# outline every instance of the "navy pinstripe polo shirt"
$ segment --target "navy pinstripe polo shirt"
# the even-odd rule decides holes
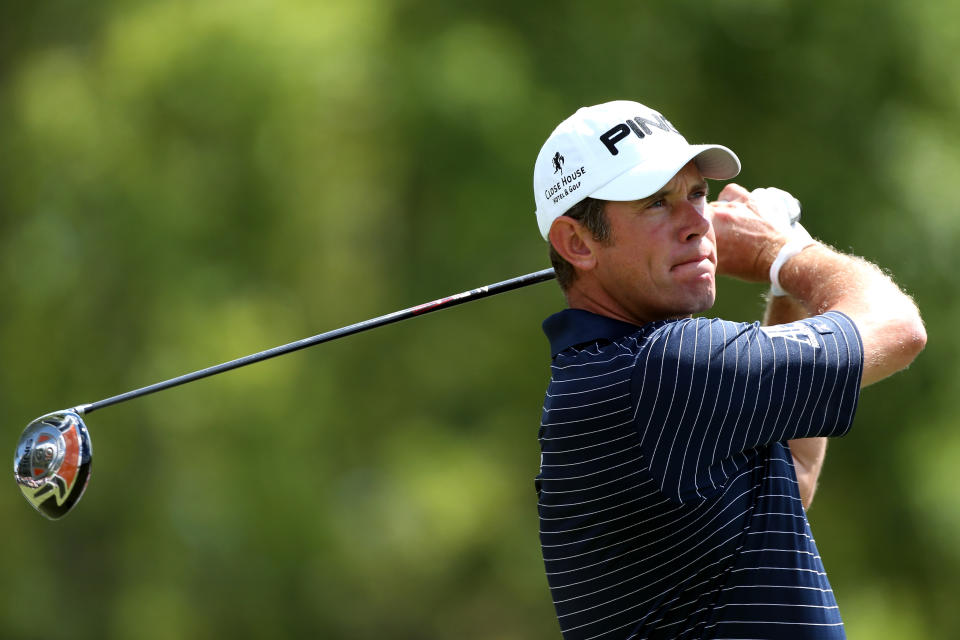
[[[856,327],[846,315],[833,312],[774,328],[702,318],[658,322],[639,327],[581,310],[568,309],[546,319],[543,327],[551,342],[553,359],[540,430],[541,467],[536,479],[542,553],[557,616],[565,639],[622,638],[845,638],[841,617],[802,506],[787,439],[843,435],[850,429],[857,404],[862,367],[862,343]]]

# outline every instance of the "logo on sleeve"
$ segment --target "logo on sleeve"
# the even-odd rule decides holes
[[[779,338],[807,345],[815,349],[821,348],[815,331],[805,323],[791,323],[791,324],[768,326],[761,327],[760,330],[771,338]]]

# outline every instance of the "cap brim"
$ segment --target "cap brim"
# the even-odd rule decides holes
[[[645,198],[655,193],[665,185],[685,166],[693,159],[704,178],[723,180],[732,178],[739,174],[741,166],[738,157],[729,149],[720,145],[690,145],[673,158],[666,161],[660,156],[655,161],[640,163],[594,191],[590,196],[596,199],[618,201],[630,201]]]

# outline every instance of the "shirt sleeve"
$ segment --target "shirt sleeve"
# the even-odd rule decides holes
[[[678,501],[700,500],[718,490],[754,448],[795,438],[844,435],[852,425],[858,400],[863,361],[861,337],[852,319],[837,311],[806,319],[771,327],[701,318],[671,322],[653,332],[638,355],[632,379],[632,393],[636,409],[634,421],[652,473],[666,495]]]

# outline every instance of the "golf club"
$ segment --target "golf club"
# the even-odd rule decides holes
[[[553,279],[556,273],[550,268],[442,298],[253,354],[94,402],[47,414],[32,421],[21,435],[14,458],[14,472],[17,483],[28,502],[43,515],[52,520],[60,519],[73,508],[82,496],[90,477],[92,454],[91,440],[83,417],[98,409],[123,402],[336,339],[417,316]]]

